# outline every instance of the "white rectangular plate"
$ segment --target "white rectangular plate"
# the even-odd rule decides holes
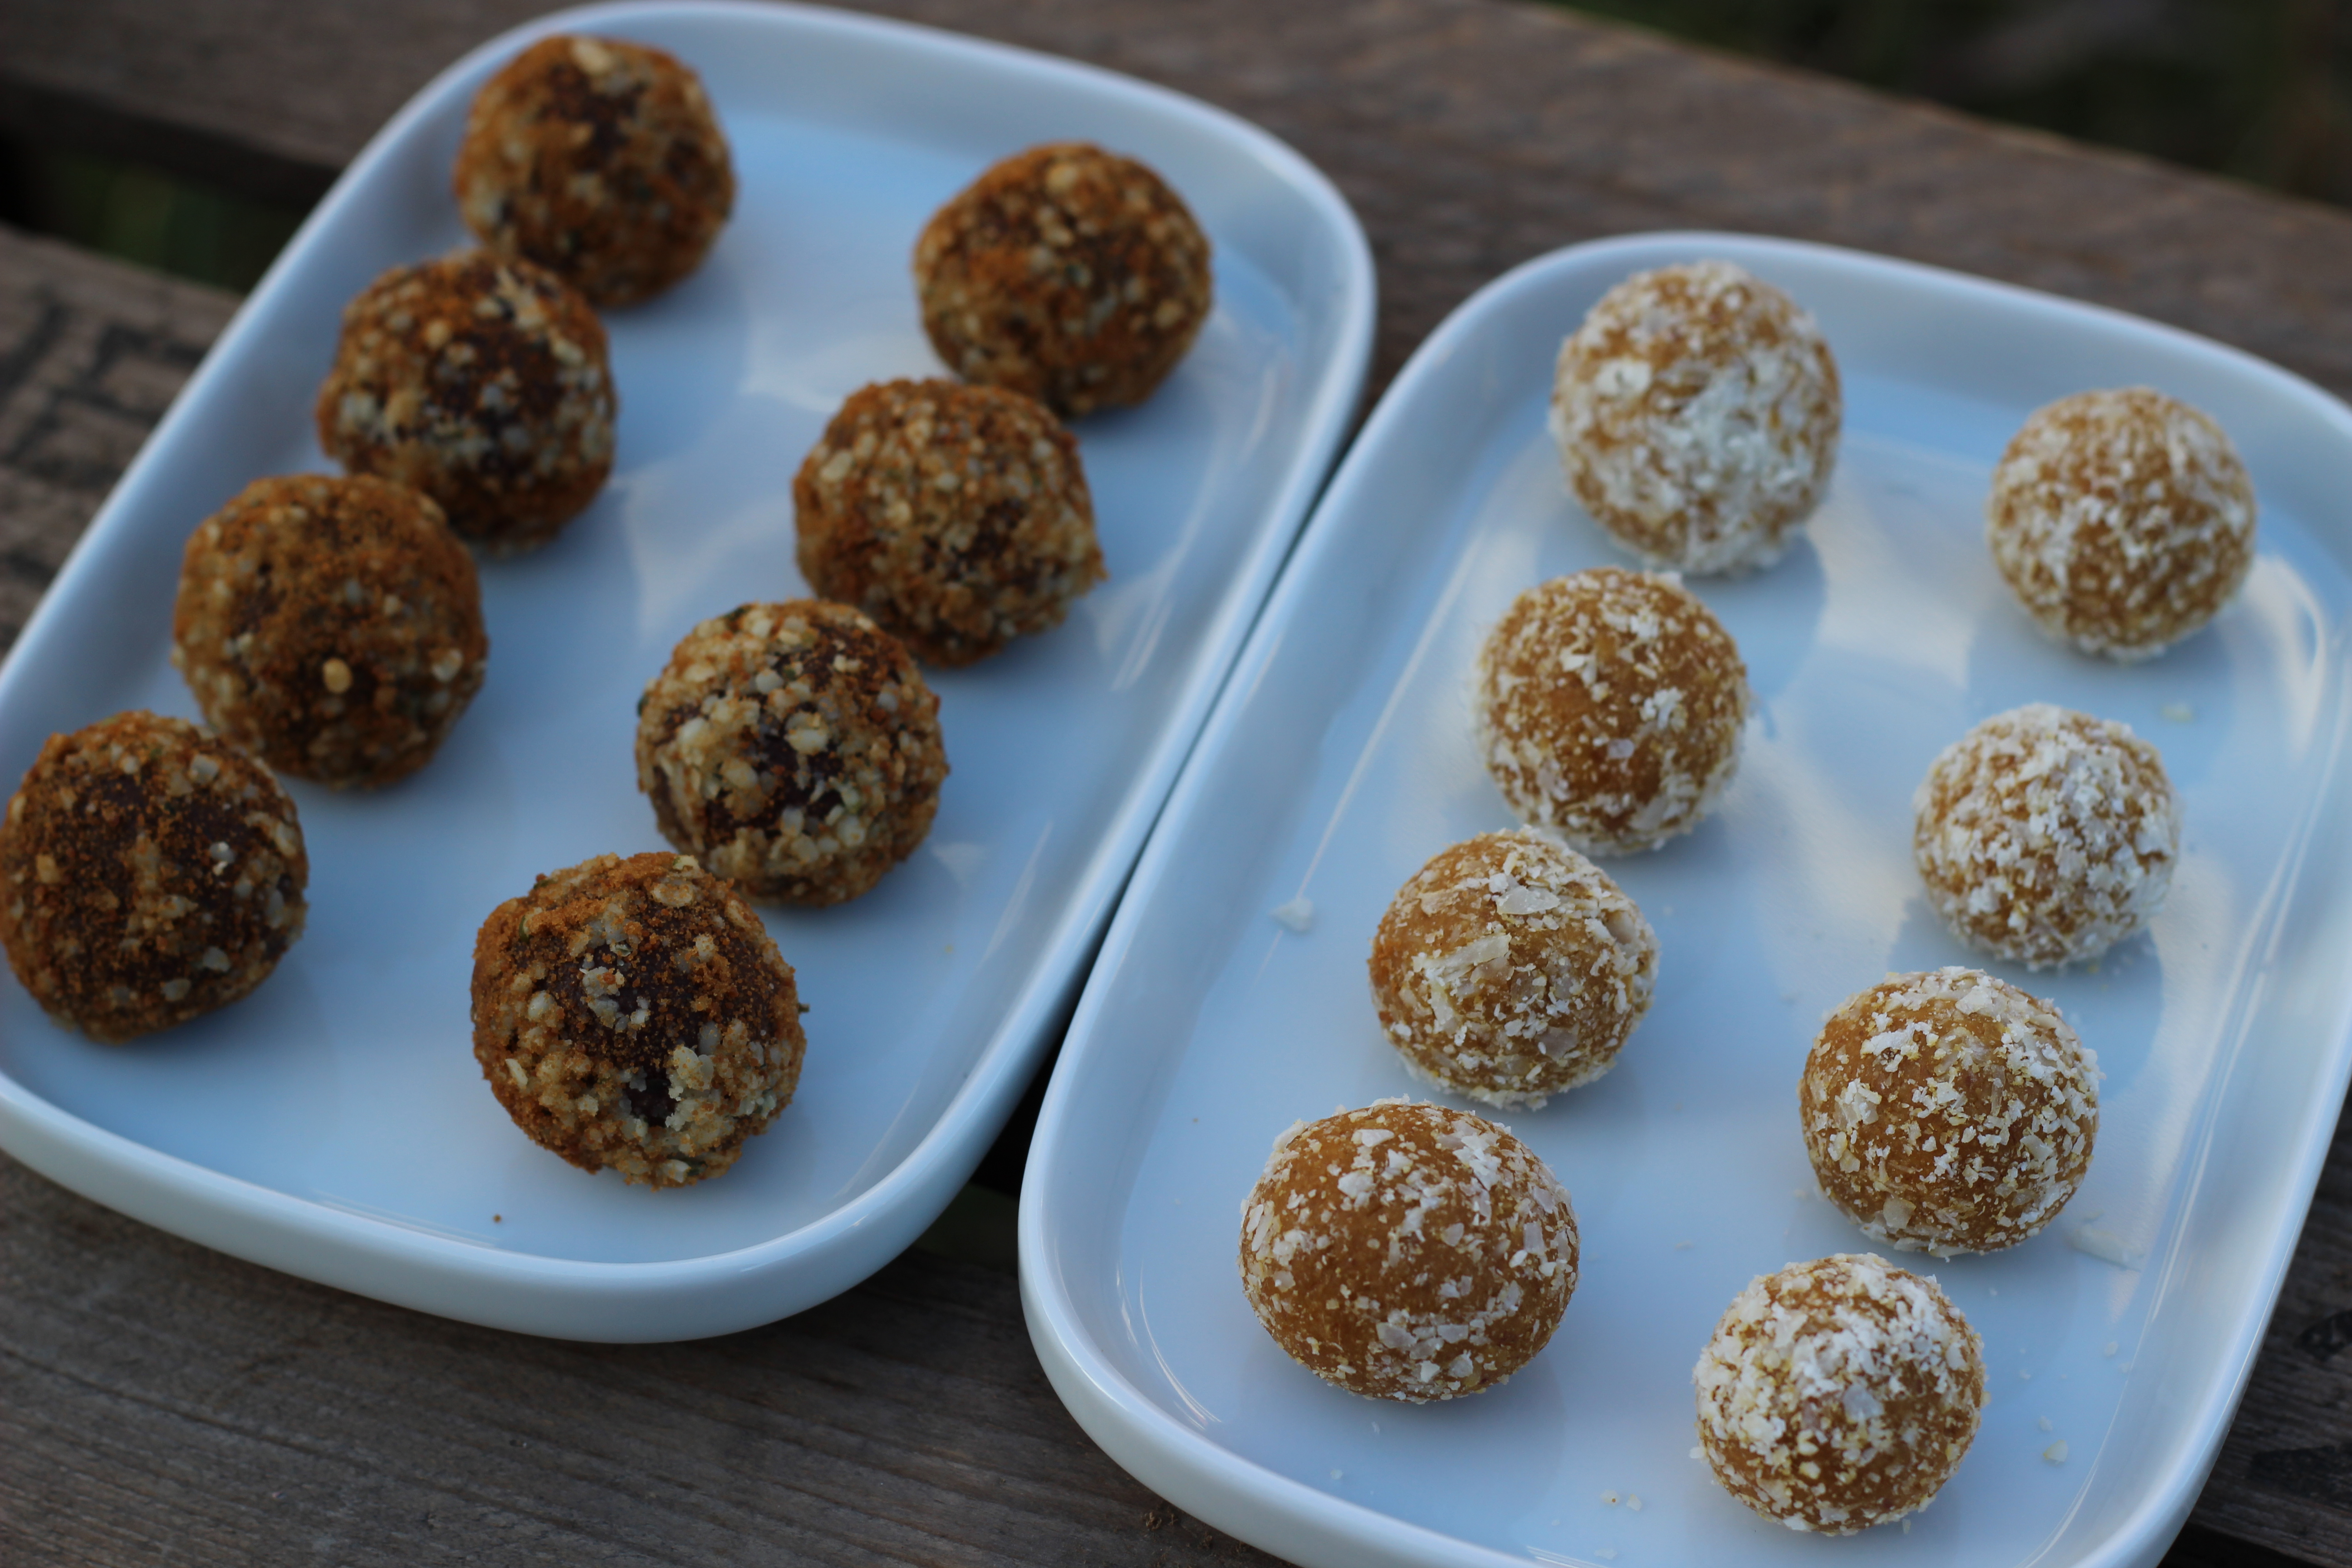
[[[131,706],[196,715],[165,656],[181,545],[197,522],[255,476],[325,468],[310,421],[344,301],[383,268],[463,244],[448,174],[473,89],[529,38],[557,29],[601,31],[667,47],[701,72],[732,145],[740,186],[735,216],[704,268],[667,295],[607,319],[621,405],[617,468],[607,491],[547,550],[482,570],[492,649],[487,686],[438,758],[413,780],[371,795],[294,784],[313,863],[309,931],[265,987],[231,1009],[122,1048],[94,1046],[51,1025],[12,981],[0,988],[0,1146],[68,1185],[164,1228],[277,1268],[427,1310],[529,1331],[595,1339],[681,1339],[765,1322],[846,1289],[919,1235],[971,1172],[1048,1045],[1127,873],[1344,433],[1367,362],[1373,304],[1370,258],[1353,215],[1312,166],[1255,128],[1187,99],[1099,71],[904,26],[780,5],[635,4],[552,16],[483,47],[431,83],[368,147],[251,298],[120,486],[0,674],[0,778],[16,779],[47,737]],[[996,158],[1050,139],[1090,139],[1154,164],[1194,208],[1215,247],[1216,309],[1191,355],[1145,407],[1077,424],[1110,575],[1059,628],[971,668],[934,676],[951,772],[929,842],[869,896],[835,910],[771,913],[768,926],[798,973],[810,1046],[797,1099],[723,1180],[659,1194],[579,1173],[522,1138],[491,1098],[470,1055],[467,990],[474,931],[494,904],[588,855],[662,847],[632,765],[635,700],[688,628],[744,602],[804,595],[793,552],[792,475],[843,396],[871,380],[941,373],[919,330],[908,258],[927,216]]]
[[[2306,384],[2237,353],[2121,315],[1862,254],[1729,236],[1663,235],[1586,245],[1536,261],[1482,290],[1414,355],[1335,477],[1155,832],[1082,999],[1034,1141],[1022,1215],[1022,1278],[1033,1335],[1063,1398],[1114,1458],[1185,1509],[1306,1563],[2153,1563],[2187,1514],[2228,1423],[2304,1215],[2352,1063],[2352,895],[2342,769],[2352,575],[2352,413]],[[1395,889],[1438,848],[1511,820],[1475,752],[1465,698],[1476,645],[1521,588],[1619,555],[1567,497],[1544,418],[1557,345],[1607,288],[1636,270],[1715,255],[1745,264],[1813,310],[1841,363],[1847,395],[1844,450],[1828,501],[1787,560],[1751,578],[1691,582],[1740,643],[1759,702],[1738,779],[1717,817],[1658,852],[1608,863],[1657,927],[1663,954],[1656,1004],[1607,1078],[1506,1121],[1548,1160],[1573,1194],[1583,1234],[1582,1281],[1550,1346],[1498,1391],[1422,1408],[1351,1397],[1294,1366],[1253,1319],[1235,1274],[1240,1205],[1284,1127],[1385,1095],[1421,1095],[1378,1031],[1363,968],[1370,932]],[[1984,1338],[1990,1396],[1975,1447],[1937,1502],[1910,1523],[1834,1543],[1765,1523],[1717,1488],[1694,1450],[1693,1366],[1723,1309],[1750,1279],[1790,1261],[1872,1247],[1817,1194],[1794,1114],[1797,1078],[1821,1016],[1886,972],[1975,962],[1931,916],[1910,863],[1911,793],[1934,755],[1981,717],[2039,699],[2125,721],[2161,748],[2186,809],[2185,851],[2162,916],[2099,966],[2045,975],[1992,967],[2061,1005],[2105,1068],[2096,1157],[2074,1205],[2037,1238],[1997,1257],[1903,1260],[1935,1274]],[[2205,407],[2232,434],[2261,492],[2260,557],[2245,590],[2211,627],[2153,662],[2128,668],[2081,657],[2038,636],[1999,581],[1981,540],[1989,468],[2029,411],[2074,390],[2146,383]],[[1315,921],[1294,934],[1267,911],[1303,895]]]

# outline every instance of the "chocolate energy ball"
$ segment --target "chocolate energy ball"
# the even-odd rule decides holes
[[[639,787],[649,796],[664,837],[752,897],[799,905],[824,906],[857,897],[916,848],[929,828],[948,767],[937,718],[938,701],[903,646],[855,608],[815,599],[745,606],[695,627],[640,701],[635,752]]]
[[[850,395],[803,464],[794,481],[798,564],[818,595],[860,607],[926,662],[949,668],[969,664],[1001,650],[1012,638],[1059,626],[1070,604],[1106,576],[1077,444],[1048,409],[1018,392],[936,379],[872,384]]]
[[[1523,828],[1479,836],[1439,852],[1402,887],[1379,923],[1370,959],[1370,987],[1382,1026],[1410,1069],[1448,1089],[1496,1105],[1541,1107],[1549,1095],[1580,1086],[1607,1071],[1650,1005],[1657,968],[1657,940],[1639,909],[1602,870],[1544,830]]]
[[[1987,719],[1937,757],[1915,795],[1914,857],[1932,904],[1954,934],[1971,946],[2034,969],[2095,957],[2137,931],[2161,908],[2179,851],[2180,810],[2157,750],[2123,725],[2039,702]]]
[[[335,363],[320,394],[315,416],[321,447],[350,471],[377,475],[422,491],[437,502],[457,532],[495,554],[513,554],[544,544],[594,498],[613,467],[615,402],[604,330],[582,295],[533,263],[476,251],[392,268],[345,307]]]
[[[1994,472],[1987,507],[1988,541],[1997,569],[2038,625],[2054,638],[2122,662],[2149,658],[2204,626],[2237,593],[2252,567],[2257,508],[2251,479],[2222,430],[2202,412],[2147,387],[2077,394],[2035,411],[2009,445]]]
[[[1476,666],[1475,711],[1480,750],[1500,791],[1523,820],[1556,828],[1588,855],[1623,854],[1654,847],[1696,826],[1718,803],[1734,776],[1750,700],[1745,667],[1731,637],[1704,605],[1670,576],[1602,567],[1549,581],[1521,594],[1483,644]]]
[[[243,997],[265,980],[305,926],[308,862],[295,806],[264,766],[189,721],[134,710],[47,741],[0,819],[0,942],[18,980],[50,1015],[99,1041],[119,1042],[179,1024]]]
[[[307,476],[258,479],[196,530],[186,546],[175,607],[172,657],[213,728],[280,772],[335,786],[379,785],[404,776],[427,762],[483,683],[488,648],[475,564],[429,497],[371,476]]]
[[[562,275],[599,308],[626,307],[668,288],[699,266],[730,214],[736,190],[729,150],[697,74],[663,50],[616,39],[567,35],[547,37],[530,47],[486,82],[472,104],[455,169],[454,190],[465,222],[485,246],[506,256],[520,257]]]
[[[1507,1130],[1472,1114],[1436,1105],[1387,1100],[1286,1131],[1244,1206],[1239,1262],[1245,1293],[1261,1321],[1286,1352],[1317,1375],[1353,1394],[1417,1403],[1445,1399],[1495,1386],[1534,1358],[1555,1331],[1578,1280],[1578,1232],[1570,1199],[1543,1162]]]
[[[794,973],[744,900],[688,857],[658,851],[624,858],[608,853],[537,879],[530,892],[498,905],[478,933],[471,995],[475,1056],[500,1104],[531,1139],[585,1171],[616,1170],[628,1183],[659,1188],[684,1185],[723,1173],[792,1099],[805,1051]]]
[[[1832,354],[1811,318],[1779,289],[1727,261],[1703,261],[1636,275],[1611,289],[1561,346],[1549,416],[1570,487],[1581,505],[1619,542],[1651,565],[1704,574],[1745,571],[1771,564],[1827,492],[1843,422],[1839,376]]]
[[[1181,360],[1211,310],[1210,244],[1181,199],[1145,165],[1084,142],[1056,142],[1037,146],[996,163],[935,214],[918,238],[913,267],[925,329],[942,361],[965,380],[1019,390],[1066,418],[1143,402]]]
[[[2054,1006],[1979,970],[1950,968],[1895,976],[1855,995],[1829,1016],[1811,1052],[1799,1086],[1801,1118],[1808,1152],[1824,1194],[1873,1238],[1903,1249],[1943,1255],[1999,1250],[2037,1234],[2064,1207],[2087,1172],[2097,1126],[2097,1063]]]
[[[1837,1255],[1755,1279],[1730,1304],[1695,1369],[1700,1446],[1719,1484],[1758,1514],[1794,1530],[1843,1536],[1924,1509],[1957,1469],[1972,1442],[1986,1398],[1979,1338],[1934,1281],[1868,1255]]]

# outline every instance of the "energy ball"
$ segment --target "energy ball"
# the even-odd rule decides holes
[[[948,767],[937,718],[939,703],[903,646],[855,608],[817,599],[748,605],[699,625],[678,644],[667,668],[649,684],[640,703],[635,753],[639,788],[649,796],[663,837],[753,898],[806,906],[832,905],[863,894],[919,846],[931,824]]]
[[[305,926],[308,862],[295,805],[263,765],[189,721],[134,710],[47,741],[0,819],[0,942],[19,982],[51,1016],[97,1040],[117,1043],[187,1021],[245,996],[267,978]]]
[[[1933,907],[1956,936],[1973,947],[2035,969],[2095,957],[2136,931],[2161,908],[2179,854],[2181,813],[2157,750],[2124,725],[2039,702],[1987,719],[1936,759],[1915,795],[1914,857]]]
[[[1020,393],[937,379],[871,384],[850,396],[805,459],[794,481],[798,564],[818,595],[859,607],[929,664],[957,668],[994,654],[1014,637],[1059,626],[1071,602],[1106,576],[1077,444],[1049,410]]]
[[[665,289],[698,268],[730,216],[736,192],[729,149],[696,72],[663,50],[612,38],[556,35],[530,46],[487,81],[472,103],[455,169],[455,192],[464,221],[484,246],[507,257],[520,257],[561,275],[599,308],[626,307]]]
[[[659,1188],[685,1185],[723,1173],[792,1099],[805,1051],[794,973],[744,900],[688,857],[655,851],[624,858],[608,853],[537,879],[530,892],[499,904],[478,931],[471,990],[474,1054],[499,1102],[529,1137],[583,1171],[616,1170],[627,1183]]]
[[[1635,275],[1607,292],[1559,350],[1549,420],[1572,493],[1602,529],[1649,565],[1703,574],[1744,572],[1771,564],[1823,498],[1834,466],[1843,418],[1836,363],[1812,319],[1780,290],[1727,261],[1701,261]]]
[[[913,264],[924,327],[937,353],[952,371],[968,381],[1010,388],[1035,398],[1066,418],[1143,402],[1181,360],[1211,310],[1210,244],[1182,200],[1144,164],[1081,142],[1036,146],[997,163],[934,214],[918,239]]]
[[[335,363],[320,393],[315,416],[322,447],[352,472],[376,475],[422,491],[436,500],[457,532],[498,556],[521,552],[545,543],[595,497],[612,468],[616,396],[607,364],[606,335],[583,296],[534,263],[475,251],[390,269],[345,307]]]
[[[1542,829],[1523,828],[1479,836],[1439,852],[1400,889],[1379,924],[1369,960],[1371,988],[1381,1026],[1411,1070],[1441,1087],[1497,1106],[1541,1107],[1549,1096],[1591,1081],[1608,1070],[1651,1004],[1657,966],[1657,940],[1637,906],[1601,869]]]
[[[1286,1131],[1244,1206],[1239,1261],[1245,1294],[1262,1323],[1287,1353],[1326,1381],[1357,1394],[1417,1403],[1445,1399],[1495,1386],[1534,1358],[1555,1331],[1578,1280],[1578,1233],[1570,1198],[1540,1159],[1505,1129],[1472,1114],[1432,1104],[1387,1100]]]
[[[429,497],[375,478],[307,476],[259,479],[197,528],[186,545],[175,607],[172,657],[214,729],[279,772],[339,787],[388,784],[425,764],[473,698],[484,679],[488,646],[474,563]]]
[[[2250,477],[2221,427],[2194,407],[2147,388],[2081,393],[2036,410],[2008,446],[1995,471],[1987,505],[1988,541],[1996,567],[2042,631],[2084,651],[2127,662],[2146,658],[2202,627],[2238,592],[2252,564],[2257,505]]]
[[[1475,712],[1480,751],[1502,795],[1523,821],[1555,828],[1588,855],[1624,854],[1654,847],[1696,826],[1718,803],[1734,777],[1750,700],[1745,666],[1731,637],[1704,605],[1671,577],[1602,566],[1547,582],[1523,592],[1486,637],[1476,662]]]
[[[1807,1150],[1824,1194],[1871,1237],[1901,1249],[1937,1254],[1997,1251],[2039,1233],[2069,1201],[2087,1172],[2097,1126],[2097,1063],[2054,1006],[1979,970],[1950,968],[1895,976],[1854,996],[1829,1016],[1810,1054],[1800,1083],[1800,1112]]]
[[[1699,1443],[1718,1483],[1753,1510],[1792,1530],[1843,1536],[1924,1509],[1957,1469],[1975,1436],[1986,1396],[1979,1338],[1934,1281],[1868,1255],[1837,1255],[1756,1278],[1730,1304],[1695,1369]]]

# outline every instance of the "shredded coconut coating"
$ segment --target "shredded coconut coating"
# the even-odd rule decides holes
[[[2252,567],[2257,508],[2252,480],[2224,433],[2209,416],[2185,404],[2145,387],[2077,394],[2035,411],[2009,445],[1995,470],[1987,505],[1988,541],[1996,567],[2038,625],[2051,636],[2084,651],[2125,661],[2147,658],[2201,627],[2237,593]]]
[[[939,210],[919,236],[912,261],[925,330],[941,360],[965,380],[1019,390],[1066,418],[1143,402],[1182,359],[1209,314],[1213,299],[1210,243],[1181,198],[1144,164],[1085,142],[1055,142],[1030,149],[996,163]]]
[[[1554,1333],[1577,1283],[1578,1234],[1570,1198],[1540,1159],[1504,1128],[1465,1111],[1392,1099],[1289,1129],[1277,1140],[1266,1168],[1243,1206],[1240,1265],[1244,1292],[1266,1330],[1295,1360],[1334,1385],[1362,1395],[1417,1403],[1451,1398],[1496,1385],[1532,1359]]]
[[[1561,346],[1549,417],[1570,489],[1587,512],[1647,564],[1704,574],[1745,572],[1777,562],[1793,531],[1820,505],[1834,467],[1842,420],[1840,381],[1834,361],[1813,320],[1781,291],[1727,261],[1702,261],[1635,275],[1610,289]]]
[[[212,727],[279,772],[338,787],[382,785],[405,776],[427,763],[483,683],[488,647],[474,562],[429,497],[370,476],[257,479],[194,531],[185,549],[174,612],[172,656]]]
[[[816,599],[744,606],[695,627],[640,700],[635,753],[639,788],[650,797],[663,837],[753,898],[811,907],[842,902],[867,891],[920,844],[932,821],[948,766],[937,718],[939,703],[904,647],[856,609]]]
[[[0,940],[17,979],[51,1016],[100,1042],[120,1042],[179,1024],[241,998],[265,981],[305,926],[308,859],[294,804],[263,765],[188,721],[133,710],[47,741],[0,819]]]
[[[1602,567],[1543,583],[1521,594],[1482,645],[1476,667],[1475,709],[1480,751],[1503,796],[1525,821],[1555,828],[1588,855],[1624,854],[1654,847],[1696,826],[1717,805],[1735,774],[1750,700],[1746,670],[1733,640],[1705,605],[1671,576]]]
[[[1607,1071],[1651,1005],[1657,966],[1656,937],[1637,906],[1602,870],[1543,829],[1523,828],[1478,836],[1438,853],[1402,887],[1379,924],[1369,960],[1371,987],[1381,1025],[1410,1069],[1441,1087],[1495,1105],[1540,1108],[1549,1095],[1585,1084]]]
[[[515,554],[545,543],[593,499],[611,471],[617,399],[608,368],[605,333],[584,298],[552,274],[529,262],[474,251],[390,269],[345,307],[335,363],[320,391],[315,413],[321,447],[352,472],[375,474],[430,495],[459,533],[494,554]]]
[[[1958,938],[1985,952],[2037,969],[2095,957],[2135,932],[2161,908],[2179,854],[2181,814],[2157,749],[2123,725],[2039,702],[1987,719],[1937,758],[1915,795],[1914,858],[1936,910]]]
[[[471,995],[475,1056],[499,1102],[530,1138],[583,1171],[616,1170],[628,1183],[659,1188],[687,1184],[723,1173],[793,1097],[805,1049],[794,973],[744,900],[688,857],[656,851],[625,858],[608,854],[537,879],[530,892],[498,905],[478,933]]]
[[[1934,1281],[1868,1255],[1838,1255],[1757,1278],[1731,1302],[1695,1369],[1700,1445],[1719,1484],[1756,1512],[1795,1530],[1843,1536],[1924,1509],[1959,1466],[1976,1433],[1986,1395],[1979,1339]]]
[[[1829,1016],[1810,1054],[1800,1085],[1800,1114],[1808,1152],[1824,1194],[1875,1241],[1938,1256],[1999,1250],[2039,1233],[2070,1200],[2088,1171],[2097,1126],[2097,1061],[2053,1005],[1976,969],[1950,968],[1895,976],[1853,996]]]
[[[798,564],[818,595],[860,607],[928,664],[964,666],[999,651],[1014,637],[1045,631],[1062,623],[1071,602],[1106,577],[1077,443],[1048,409],[1018,392],[934,379],[872,384],[851,395],[805,459],[794,481]]]
[[[471,106],[452,179],[461,216],[484,246],[505,256],[521,258],[560,274],[600,308],[625,307],[666,289],[698,267],[731,213],[736,188],[728,145],[696,72],[663,50],[612,38],[565,35],[544,38],[522,52],[485,83]]]

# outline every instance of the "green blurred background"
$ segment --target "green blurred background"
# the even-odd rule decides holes
[[[1842,77],[1895,93],[1932,100],[1977,114],[2157,157],[2314,199],[2352,205],[2352,0],[1580,0],[1570,8],[1721,48]],[[300,219],[300,210],[259,203],[120,163],[20,144],[0,147],[0,219],[223,288],[248,289]]]

